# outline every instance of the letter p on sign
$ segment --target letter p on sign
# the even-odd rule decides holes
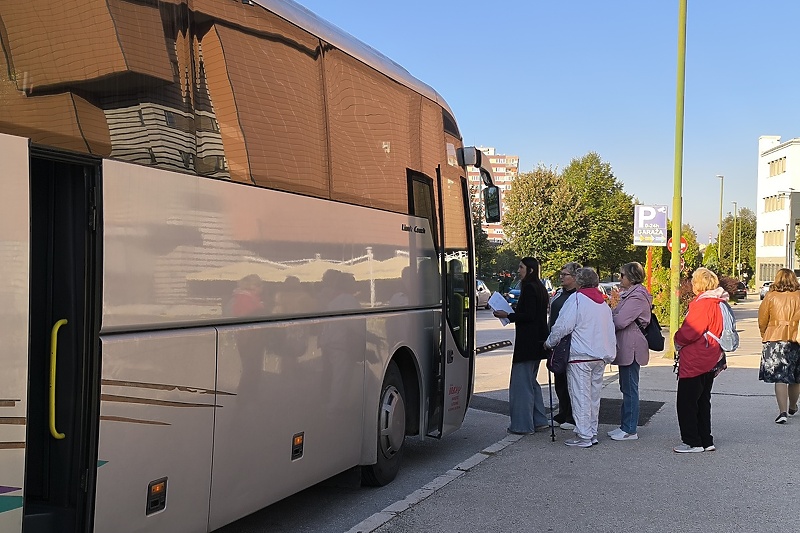
[[[652,221],[656,216],[656,211],[653,207],[647,206],[636,206],[639,210],[638,223],[638,227],[643,228],[648,221]]]

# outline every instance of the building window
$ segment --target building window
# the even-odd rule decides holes
[[[763,234],[763,246],[785,246],[785,230],[774,230],[772,231],[765,231]]]
[[[770,177],[781,174],[786,172],[786,157],[783,157],[769,162],[769,175]]]
[[[774,280],[776,274],[778,270],[784,266],[783,264],[763,264],[759,264],[759,278],[762,282],[767,281]]]
[[[787,204],[787,198],[785,194],[775,195],[764,198],[764,211],[767,212],[780,211],[785,209]]]

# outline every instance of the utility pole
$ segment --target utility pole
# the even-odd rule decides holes
[[[680,249],[682,222],[682,175],[684,132],[686,36],[687,0],[679,0],[678,44],[676,86],[676,115],[674,149],[673,217],[672,222],[672,237],[674,245],[672,248],[670,270],[670,349],[665,352],[665,357],[674,353],[673,335],[677,330],[680,317]]]

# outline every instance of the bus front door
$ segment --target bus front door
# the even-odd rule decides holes
[[[442,301],[443,307],[440,343],[439,384],[432,419],[439,422],[439,436],[447,435],[462,426],[472,392],[474,369],[474,352],[475,312],[474,308],[475,278],[471,266],[474,262],[471,252],[471,230],[468,189],[465,179],[457,174],[451,177],[443,176],[440,168],[437,172],[439,196],[440,229],[442,285]]]
[[[75,533],[90,530],[96,466],[99,399],[99,354],[95,274],[96,270],[95,229],[99,223],[96,205],[99,167],[90,161],[58,158],[33,153],[30,162],[30,195],[29,356],[29,378],[24,491],[23,496],[23,533]]]

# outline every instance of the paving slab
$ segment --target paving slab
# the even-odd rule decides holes
[[[728,357],[729,367],[715,381],[712,397],[712,424],[717,451],[692,454],[675,454],[671,448],[680,442],[675,407],[676,383],[671,360],[654,353],[651,364],[641,369],[640,392],[641,400],[665,403],[639,430],[639,441],[615,442],[604,436],[615,424],[600,425],[601,444],[587,449],[566,447],[563,442],[572,432],[557,430],[557,440],[552,442],[548,431],[512,440],[472,466],[462,465],[466,473],[394,516],[374,531],[478,532],[529,531],[575,532],[584,531],[617,533],[621,531],[654,532],[681,531],[728,532],[755,532],[792,528],[798,484],[795,479],[800,438],[800,415],[783,425],[773,423],[777,414],[772,385],[757,381],[761,344],[756,321],[759,299],[752,297],[734,306],[741,342],[739,350]],[[612,366],[603,389],[603,398],[621,398]],[[503,400],[502,388],[496,387],[481,392],[489,398]]]

